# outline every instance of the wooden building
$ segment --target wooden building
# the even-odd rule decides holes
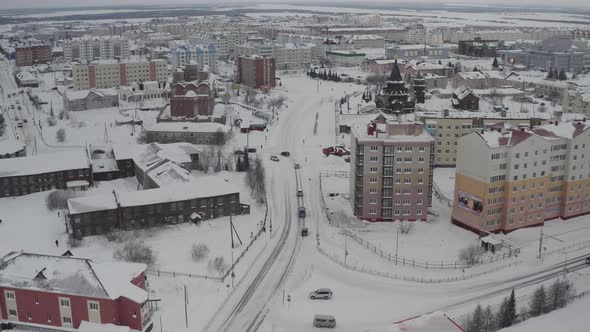
[[[0,159],[0,197],[27,195],[31,193],[56,189],[73,189],[80,188],[84,189],[93,183],[92,170],[90,159],[86,150],[79,149],[66,152],[57,152],[35,156],[4,159]]]
[[[232,215],[250,214],[250,205],[240,203],[239,196],[239,190],[232,184],[216,177],[205,177],[196,179],[187,184],[178,184],[161,188],[130,192],[113,191],[109,194],[76,198],[68,200],[68,233],[77,238],[94,235],[105,234],[117,229],[129,230],[169,224],[198,221]]]

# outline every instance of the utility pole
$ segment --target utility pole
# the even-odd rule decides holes
[[[186,328],[188,328],[188,313],[187,306],[188,302],[187,295],[187,288],[185,284],[184,286],[184,296],[185,302],[184,300],[185,310],[185,320]]]
[[[539,244],[538,255],[538,259],[542,259],[542,249],[543,233],[543,229],[541,226],[540,235]]]
[[[231,242],[232,254],[233,252],[234,246],[233,229],[232,214],[230,214],[230,232]]]
[[[348,253],[347,248],[347,238],[345,235],[345,240],[344,255],[344,264],[346,265]]]
[[[395,263],[397,266],[398,256],[398,250],[399,234],[399,227],[398,225],[396,236],[396,242],[395,259]]]

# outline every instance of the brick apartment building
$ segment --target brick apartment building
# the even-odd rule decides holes
[[[149,331],[153,327],[146,288],[145,264],[116,262],[104,263],[96,263],[88,259],[77,258],[70,256],[55,256],[21,252],[13,252],[0,259],[0,318],[16,324],[20,330],[44,330],[44,327],[53,328],[77,329],[83,321],[101,324],[111,324],[125,326],[137,331]]]
[[[168,81],[168,75],[167,61],[158,59],[149,61],[139,60],[104,60],[98,61],[88,64],[74,64],[72,70],[73,84],[74,90],[116,88],[120,86],[126,86],[134,82],[138,83],[144,81]]]
[[[144,228],[162,225],[218,218],[224,216],[246,214],[250,212],[249,205],[240,204],[239,189],[232,184],[216,177],[196,178],[188,184],[179,184],[161,188],[130,192],[114,191],[108,194],[76,198],[68,200],[68,232],[76,238],[107,233],[116,229],[133,229]]]
[[[274,87],[276,83],[275,62],[275,58],[256,56],[242,56],[238,58],[237,79],[238,82],[247,86],[255,88],[268,87]]]
[[[44,64],[52,62],[52,47],[44,42],[35,40],[28,40],[23,42],[16,46],[15,51],[16,66],[31,66],[35,64]]]
[[[56,189],[68,189],[83,188],[87,187],[93,183],[90,159],[86,150],[76,150],[78,151],[59,152],[35,156],[4,159],[0,159],[0,197],[27,195],[31,193]]]
[[[590,213],[590,174],[587,166],[585,154],[590,146],[590,134],[589,125],[583,121],[560,123],[556,122],[530,128],[512,129],[501,129],[479,132],[474,132],[459,139],[452,220],[456,224],[476,232],[509,232],[519,228],[542,225],[545,221],[557,218],[566,219]]]
[[[352,209],[355,216],[370,221],[427,221],[428,206],[431,206],[434,160],[434,138],[424,130],[421,124],[415,123],[402,123],[391,121],[380,123],[373,122],[365,126],[361,125],[353,126],[351,134],[350,191]]]

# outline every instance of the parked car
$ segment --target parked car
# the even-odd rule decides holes
[[[270,158],[270,160],[277,162],[279,161],[279,159],[276,155],[272,155]]]
[[[22,122],[18,122],[17,125],[17,127],[22,128],[23,127],[23,123]]]
[[[330,315],[315,315],[314,318],[313,324],[316,328],[320,328],[324,327],[328,328],[332,328],[336,327],[336,321],[334,317]]]
[[[21,106],[19,106],[21,105],[17,106],[17,110],[20,110],[18,111],[22,110]]]
[[[310,295],[310,299],[325,299],[325,300],[333,298],[332,297],[332,292],[330,289],[326,288],[321,288],[314,291],[310,292],[309,297]]]
[[[590,264],[590,256],[586,258],[586,264]]]
[[[300,207],[298,210],[298,217],[303,218],[305,218],[306,214],[306,209],[304,207]]]
[[[290,152],[286,151],[282,151],[284,152],[281,152],[281,156],[288,157],[290,156]]]
[[[297,163],[294,165],[295,169],[300,169],[300,167],[301,167],[299,163]]]
[[[297,196],[300,197],[304,196],[303,195],[303,191],[302,190],[298,190],[297,192]]]
[[[242,150],[235,150],[234,153],[236,155],[243,155],[246,153]]]
[[[248,148],[247,151],[249,153],[256,153],[257,149],[256,151],[256,148]]]
[[[24,123],[28,123],[28,120],[26,119],[23,120]]]

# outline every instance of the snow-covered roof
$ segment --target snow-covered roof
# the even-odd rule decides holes
[[[199,177],[187,184],[180,184],[169,186],[162,188],[152,189],[133,192],[117,192],[117,196],[122,207],[138,206],[145,205],[188,200],[199,198],[221,196],[229,194],[239,193],[239,188],[235,185],[225,180],[215,176],[209,176],[205,177]]]
[[[106,210],[117,209],[117,203],[114,195],[111,192],[111,194],[92,196],[72,198],[67,201],[68,210],[70,214],[77,214],[94,212]]]
[[[55,256],[21,252],[14,252],[2,258],[0,266],[0,285],[10,287],[25,289],[34,289],[46,292],[53,292],[57,293],[115,300],[121,297],[125,297],[137,303],[144,303],[148,297],[147,291],[132,284],[131,280],[146,270],[145,264],[133,263],[95,263],[88,259],[78,258],[67,256]]]
[[[192,144],[179,142],[181,143],[172,143],[168,144],[152,143],[148,144],[143,152],[133,158],[135,164],[143,170],[150,169],[164,161],[169,160],[179,164],[191,162],[191,155],[198,154],[199,150]]]
[[[376,132],[372,135],[368,135],[368,125],[358,124],[351,127],[352,131],[357,139],[364,142],[370,141],[379,142],[433,142],[434,138],[425,130],[423,128],[421,123],[415,122],[401,122],[388,120],[386,123],[376,123]]]
[[[78,100],[85,99],[88,95],[92,93],[97,95],[101,97],[110,96],[116,96],[118,95],[117,90],[113,88],[108,88],[110,89],[103,89],[81,90],[66,90],[65,95],[67,100]]]
[[[24,144],[18,141],[8,139],[6,140],[0,141],[0,155],[11,154],[13,154],[24,149],[25,148]]]
[[[187,183],[195,179],[187,170],[180,166],[176,163],[171,161],[166,161],[148,172],[147,175],[160,187],[168,186],[181,183]]]
[[[43,154],[35,156],[15,158],[0,159],[0,177],[24,176],[62,171],[68,170],[85,169],[89,168],[90,162],[87,154],[84,149],[55,152],[49,154]]]
[[[571,122],[558,122],[551,124],[547,124],[542,126],[536,127],[532,130],[537,134],[542,135],[538,129],[541,129],[551,133],[556,136],[564,138],[571,139],[577,136],[588,129],[590,126],[590,122],[581,122],[577,121],[575,122],[569,121]]]
[[[86,321],[81,321],[80,325],[77,332],[129,332],[130,330],[129,326],[125,326],[110,324],[106,324],[94,323]]]
[[[206,132],[211,133],[216,132],[220,130],[227,133],[230,129],[228,126],[214,122],[203,122],[199,123],[193,122],[160,122],[146,129],[146,131],[171,132]]]

